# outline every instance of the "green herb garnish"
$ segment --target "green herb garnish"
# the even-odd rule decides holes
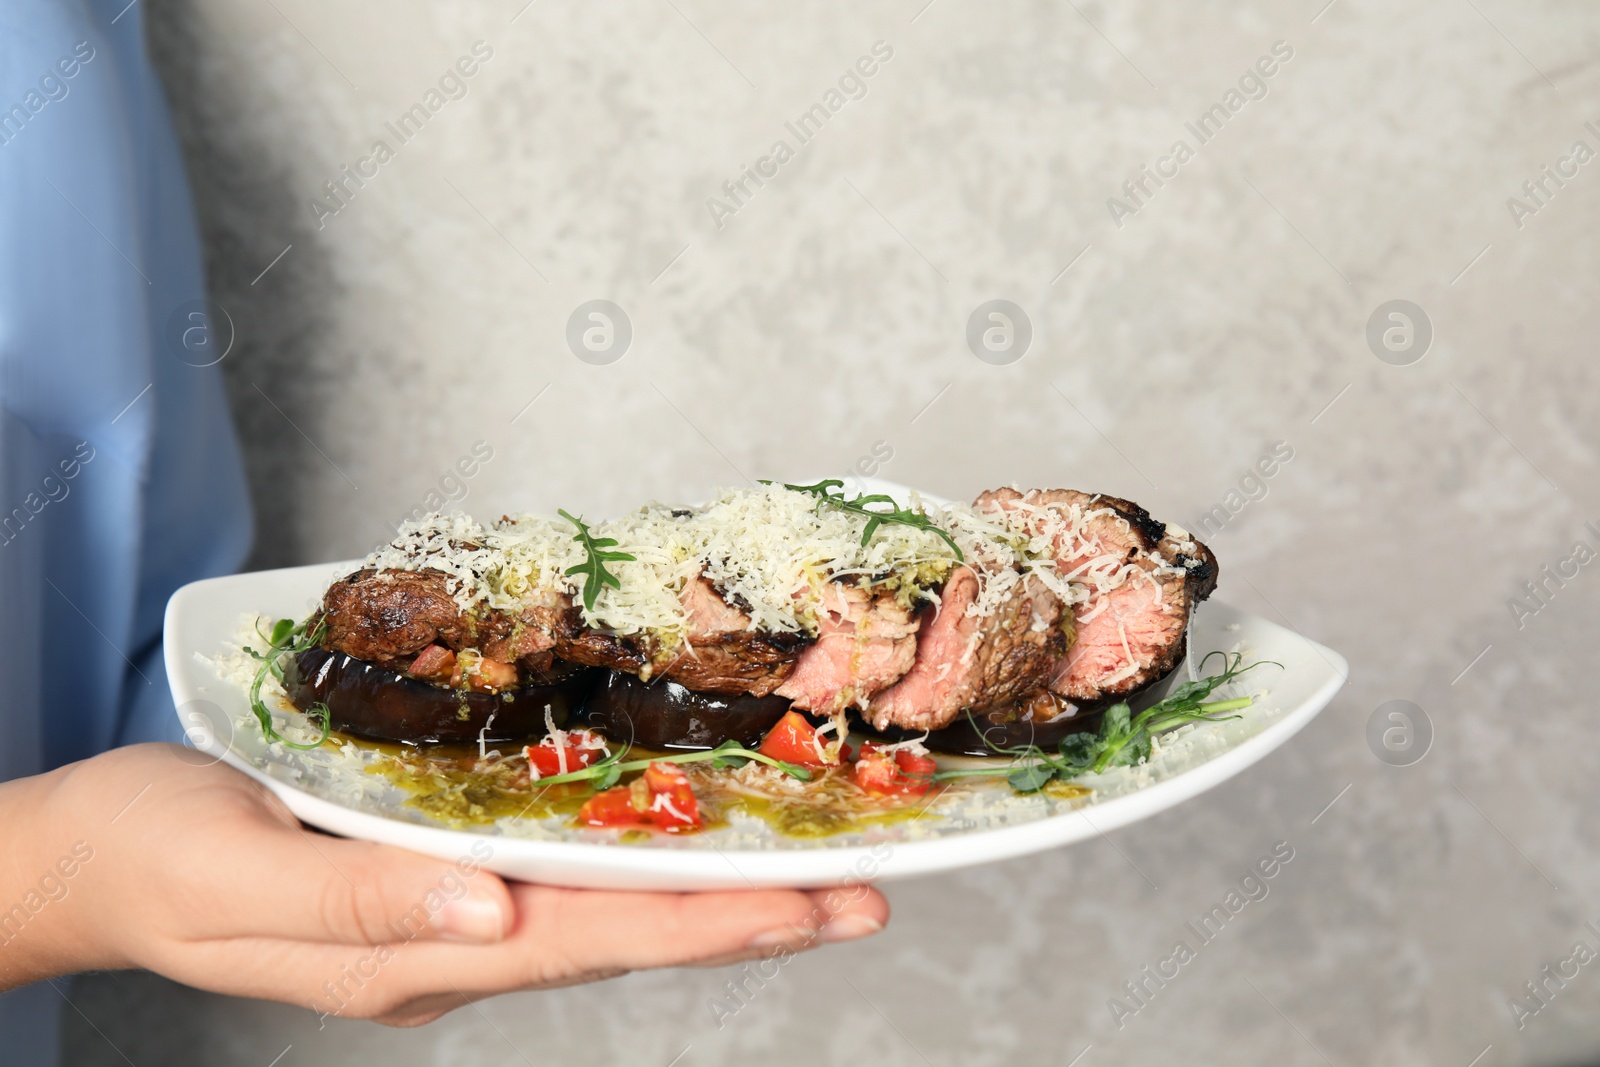
[[[297,624],[291,619],[278,619],[268,634],[260,634],[270,645],[264,654],[248,648],[244,649],[260,663],[249,691],[250,708],[260,723],[265,738],[270,742],[279,742],[289,748],[300,750],[316,749],[326,741],[331,731],[330,711],[326,703],[318,702],[306,712],[320,728],[321,734],[314,743],[299,743],[289,740],[278,733],[273,725],[271,713],[262,699],[261,691],[268,673],[281,683],[285,682],[281,660],[284,655],[297,655],[319,645],[326,631],[325,623],[320,621],[313,632],[307,634],[305,622]]]
[[[1152,738],[1157,734],[1191,722],[1216,722],[1239,717],[1228,713],[1248,707],[1254,702],[1250,696],[1206,703],[1205,698],[1224,684],[1271,660],[1242,665],[1242,655],[1211,652],[1201,662],[1202,671],[1212,656],[1222,656],[1224,668],[1219,674],[1179,684],[1169,696],[1134,715],[1124,701],[1105,710],[1098,732],[1073,733],[1062,739],[1053,753],[1034,745],[1006,748],[990,746],[997,755],[1012,756],[1012,762],[1004,768],[969,768],[937,772],[934,780],[1004,775],[1012,787],[1022,793],[1036,792],[1053,780],[1067,781],[1088,773],[1101,773],[1113,766],[1140,765],[1150,757]],[[973,718],[973,724],[982,737],[982,726]]]
[[[566,575],[582,574],[584,578],[583,600],[585,608],[592,611],[600,589],[604,586],[621,589],[620,580],[604,566],[609,562],[633,561],[637,558],[629,553],[610,551],[619,543],[612,537],[595,538],[581,518],[573,516],[563,510],[558,510],[558,514],[576,527],[577,531],[573,539],[583,546],[587,555],[585,561],[565,570]]]
[[[839,479],[827,479],[811,485],[783,485],[789,490],[811,494],[821,502],[851,513],[868,517],[860,544],[865,548],[880,525],[902,525],[934,533],[951,547],[958,561],[964,562],[964,554],[949,534],[935,524],[923,510],[902,508],[888,494],[865,494],[850,498],[843,491],[843,481]],[[877,510],[886,506],[888,510]]]
[[[809,770],[799,765],[776,759],[746,748],[731,740],[711,750],[689,752],[640,760],[622,761],[629,749],[622,748],[589,767],[567,773],[539,778],[536,784],[544,786],[588,781],[598,792],[614,786],[625,772],[643,770],[653,763],[660,762],[679,764],[710,760],[718,768],[741,766],[751,760],[773,767],[798,780],[807,781],[813,776]]]

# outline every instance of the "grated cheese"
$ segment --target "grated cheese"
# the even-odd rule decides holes
[[[593,537],[615,539],[614,550],[635,558],[605,564],[620,584],[599,589],[592,607],[582,605],[583,577],[565,573],[585,562],[585,551],[566,520],[516,514],[487,527],[462,514],[431,514],[403,524],[394,541],[369,555],[362,566],[376,570],[436,570],[446,575],[451,594],[464,611],[494,610],[514,614],[532,605],[575,604],[590,628],[625,636],[648,635],[663,651],[678,647],[689,627],[684,591],[701,576],[749,616],[751,629],[814,635],[832,582],[845,581],[893,593],[907,607],[918,601],[940,604],[939,588],[958,563],[952,547],[934,531],[883,523],[863,546],[867,517],[821,503],[815,496],[774,485],[725,490],[705,506],[680,508],[654,502],[614,520],[591,524]],[[1084,623],[1105,609],[1105,594],[1131,581],[1148,582],[1159,605],[1163,578],[1183,571],[1150,552],[1132,561],[1100,540],[1092,520],[1120,514],[1094,501],[1040,503],[1025,496],[1002,509],[979,510],[964,504],[932,506],[913,495],[911,502],[956,543],[980,587],[966,614],[979,618],[994,617],[1035,578]],[[1170,526],[1165,531],[1180,550],[1194,548],[1185,530]],[[1057,558],[1080,560],[1070,572],[1061,573]]]

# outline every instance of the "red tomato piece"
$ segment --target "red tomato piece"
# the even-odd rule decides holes
[[[530,765],[541,778],[583,769],[594,763],[605,754],[604,748],[596,742],[595,735],[588,731],[558,731],[542,739],[537,746],[525,746],[524,753]],[[561,766],[565,755],[565,767]]]
[[[908,750],[897,750],[895,758],[905,792],[909,795],[922,795],[929,791],[933,783],[933,776],[937,769],[937,764],[931,757],[916,754]]]
[[[819,746],[825,754],[829,750],[827,742],[819,742],[817,730],[800,712],[791,710],[785,714],[763,739],[757,751],[771,758],[808,767],[819,767],[840,762],[836,756],[830,760],[821,757],[818,752]]]
[[[868,793],[876,795],[885,795],[896,791],[895,785],[899,772],[895,761],[889,753],[863,751],[854,768],[854,779],[857,785]]]
[[[457,657],[451,680],[453,687],[492,692],[515,686],[518,679],[517,670],[514,665],[474,654],[469,651],[465,651]]]
[[[919,796],[927,793],[931,786],[936,764],[931,758],[903,749],[888,751],[868,743],[863,745],[861,755],[855,765],[855,783],[865,791],[874,795],[894,795]]]
[[[618,786],[597,794],[585,803],[577,816],[584,825],[597,827],[654,829],[666,832],[687,832],[700,829],[703,825],[696,796],[685,772],[676,765],[657,761],[649,765],[642,777],[625,786]]]
[[[432,681],[448,681],[455,669],[456,661],[455,653],[442,645],[432,644],[422,650],[415,658],[408,670],[408,674],[420,679]]]
[[[636,827],[644,826],[642,813],[634,809],[630,787],[619,786],[596,794],[584,803],[578,815],[578,821],[587,826],[607,828]]]
[[[650,794],[649,814],[656,826],[669,831],[699,828],[702,824],[697,800],[686,773],[677,765],[658,761],[650,764],[643,776]]]
[[[514,665],[485,657],[477,662],[471,687],[475,689],[499,690],[514,687],[517,683],[517,670]]]

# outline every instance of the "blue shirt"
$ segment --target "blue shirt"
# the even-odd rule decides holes
[[[0,779],[34,774],[131,741],[181,739],[161,662],[160,633],[166,598],[183,583],[237,569],[248,551],[252,522],[242,466],[218,366],[200,366],[219,355],[232,330],[205,298],[197,230],[184,172],[160,86],[144,52],[142,5],[121,0],[0,0],[0,681]],[[55,1020],[68,986],[43,984],[0,998],[0,1027],[9,1064],[55,1063]]]

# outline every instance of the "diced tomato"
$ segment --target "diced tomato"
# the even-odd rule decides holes
[[[867,792],[876,795],[883,795],[898,791],[895,787],[896,780],[899,776],[899,769],[891,753],[885,753],[864,751],[856,763],[854,769],[854,779],[857,785]]]
[[[686,832],[700,829],[703,825],[696,797],[686,773],[677,765],[658,761],[650,764],[643,776],[626,786],[618,786],[597,794],[585,803],[578,816],[579,822],[589,826],[615,828],[649,828],[667,832]]]
[[[478,661],[475,680],[485,688],[496,690],[509,688],[516,685],[518,678],[516,667],[512,664],[488,658]]]
[[[532,768],[543,778],[586,768],[607,753],[594,734],[586,730],[574,731],[557,730],[543,738],[538,745],[526,746],[523,753]]]
[[[643,815],[634,809],[629,787],[619,786],[596,794],[584,803],[579,813],[579,821],[585,825],[604,828],[645,826]]]
[[[429,681],[448,681],[454,672],[456,663],[456,653],[441,645],[431,644],[421,651],[415,658],[408,670],[410,676]]]
[[[497,691],[515,686],[518,679],[517,670],[514,665],[490,658],[463,653],[457,660],[451,683],[458,688],[468,688],[478,691]]]
[[[839,757],[828,741],[819,741],[818,732],[802,714],[793,710],[785,714],[763,739],[757,751],[774,759],[809,767],[819,767],[840,763]],[[826,759],[819,755],[818,748],[834,758]]]
[[[934,760],[906,749],[888,751],[868,743],[863,745],[860,757],[855,765],[855,783],[869,794],[919,796],[927,793],[932,784],[932,776],[936,769]]]
[[[702,825],[697,799],[687,776],[681,767],[671,763],[654,762],[646,770],[643,777],[650,794],[650,812],[656,824],[664,829],[693,829]]]

